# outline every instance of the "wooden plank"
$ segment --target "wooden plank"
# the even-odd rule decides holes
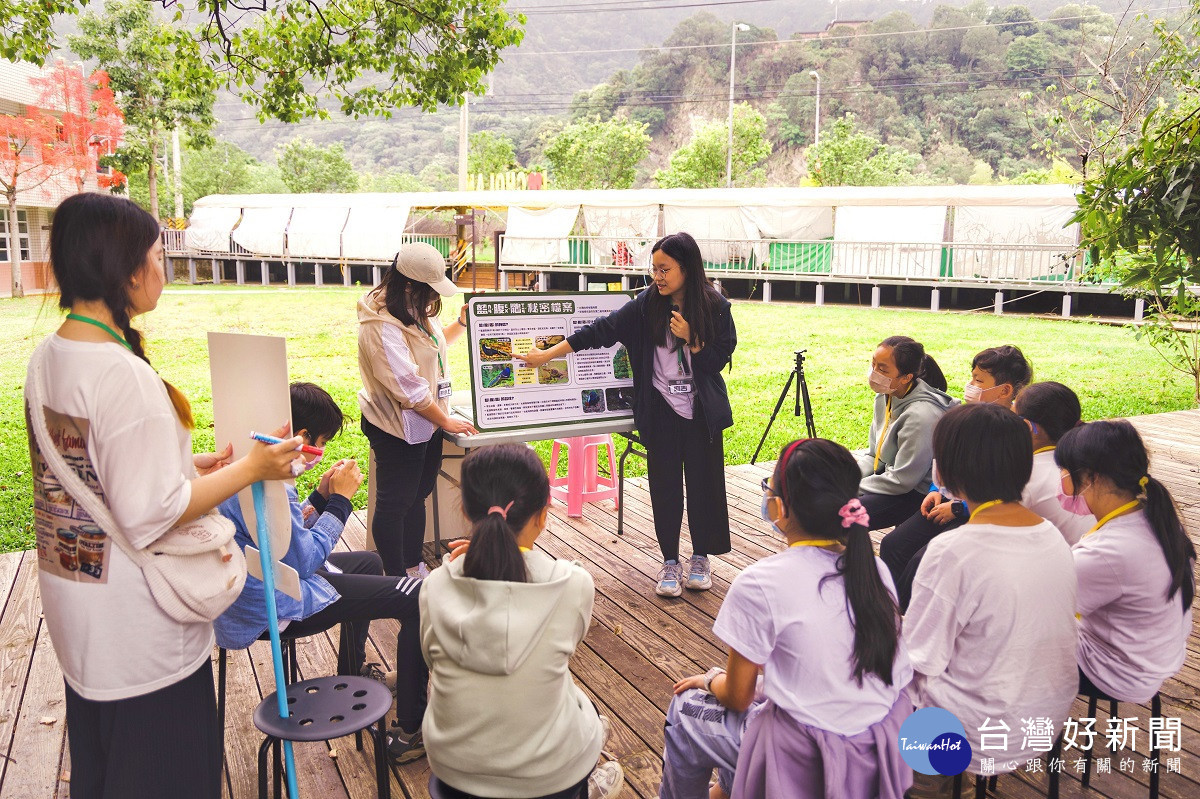
[[[15,765],[7,759],[12,745],[14,733],[40,623],[40,601],[38,597],[36,553],[29,550],[20,560],[3,613],[0,617],[0,751],[5,757],[0,775],[0,792],[4,792],[4,784],[10,772],[25,768],[19,764]]]
[[[11,771],[4,781],[4,794],[16,797],[22,796],[33,797],[52,796],[58,789],[59,768],[65,743],[66,725],[66,711],[64,681],[45,624],[41,624],[33,650],[30,667],[9,753]],[[52,719],[51,724],[42,722]]]
[[[235,798],[257,796],[257,759],[258,747],[264,738],[253,725],[253,712],[262,699],[262,693],[249,650],[227,650],[227,665],[225,727],[225,748],[226,784],[230,796]],[[214,662],[214,675],[218,665]]]

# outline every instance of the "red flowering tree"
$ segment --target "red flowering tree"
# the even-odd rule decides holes
[[[19,115],[0,115],[0,141],[8,146],[0,145],[0,189],[7,200],[11,267],[11,297],[23,297],[17,206],[18,195],[65,178],[73,182],[76,190],[85,190],[88,176],[97,175],[99,187],[109,188],[123,184],[125,177],[118,172],[108,175],[98,174],[100,156],[119,144],[123,128],[123,119],[108,84],[108,76],[99,70],[85,80],[81,69],[60,62],[45,75],[32,81],[39,92],[39,107],[28,107]]]

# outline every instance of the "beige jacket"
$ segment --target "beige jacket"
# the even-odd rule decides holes
[[[358,393],[358,403],[363,417],[378,428],[409,443],[420,443],[430,440],[437,427],[418,413],[437,401],[444,412],[449,410],[449,398],[438,401],[439,357],[448,371],[448,363],[445,336],[439,320],[435,316],[426,320],[426,326],[438,343],[418,325],[405,325],[388,313],[382,293],[367,292],[358,302],[358,362],[363,387]],[[441,379],[450,379],[447,372]]]

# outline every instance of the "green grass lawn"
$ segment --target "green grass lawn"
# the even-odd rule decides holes
[[[974,314],[939,313],[740,302],[733,306],[740,341],[727,379],[736,423],[724,438],[728,464],[748,462],[794,361],[793,350],[808,348],[806,368],[818,434],[854,448],[866,446],[872,396],[864,376],[874,345],[891,334],[908,334],[923,342],[945,370],[953,393],[960,396],[973,354],[986,347],[1006,343],[1019,345],[1034,363],[1036,379],[1059,380],[1077,390],[1087,419],[1138,415],[1192,407],[1190,386],[1146,345],[1136,342],[1128,330],[1096,324]],[[356,300],[362,288],[240,288],[169,287],[156,310],[137,322],[148,338],[148,351],[157,370],[191,397],[198,424],[193,441],[198,452],[213,448],[206,333],[211,330],[287,336],[291,379],[313,381],[327,388],[349,416],[346,431],[329,445],[329,458],[354,457],[366,465],[367,443],[358,428],[356,393],[360,385],[356,354]],[[56,327],[60,317],[53,299],[0,300],[0,334],[9,342],[0,360],[0,552],[32,547],[30,464],[21,403],[27,359],[35,344]],[[803,433],[803,420],[792,416],[793,399],[788,398],[760,457],[772,460],[783,443]],[[452,349],[450,369],[459,389],[467,372],[467,351],[461,343]],[[451,301],[443,314],[448,321],[458,310],[458,301]],[[365,484],[354,504],[365,506]],[[307,475],[301,482],[303,490],[316,479]]]

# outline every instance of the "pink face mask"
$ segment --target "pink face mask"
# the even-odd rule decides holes
[[[1088,505],[1082,489],[1074,495],[1070,495],[1063,491],[1060,482],[1060,489],[1058,493],[1058,500],[1062,508],[1066,511],[1073,514],[1081,516],[1090,516],[1092,513]]]

